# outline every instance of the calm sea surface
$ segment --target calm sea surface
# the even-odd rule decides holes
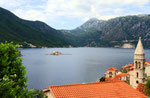
[[[50,48],[42,49],[38,48],[36,49],[21,49],[21,53],[25,56],[22,56],[24,60],[23,61],[23,65],[26,66],[28,81],[28,88],[42,89],[48,86],[53,85],[71,84],[80,83],[95,82],[98,78],[102,77],[107,69],[112,66],[117,68],[120,69],[120,67],[126,64],[128,64],[133,63],[134,51],[134,49],[129,49],[109,48]],[[58,51],[67,54],[72,54],[70,55],[58,55],[60,56],[52,55],[45,55],[54,51]],[[146,61],[150,61],[150,49],[145,49],[146,57]]]

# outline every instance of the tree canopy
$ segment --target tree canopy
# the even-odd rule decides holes
[[[28,79],[25,75],[26,73],[25,66],[23,66],[22,62],[22,58],[19,54],[19,49],[16,48],[20,45],[14,45],[13,42],[9,43],[5,42],[0,44],[0,96],[3,98],[21,98],[19,97],[24,98],[31,98],[36,97],[40,98],[43,97],[43,93],[35,90],[33,89],[28,90],[26,87],[27,87],[27,83],[26,83]]]

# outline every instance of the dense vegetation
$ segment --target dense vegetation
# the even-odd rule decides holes
[[[145,92],[147,96],[150,96],[150,77],[147,77],[147,80],[145,86]]]
[[[56,30],[52,28],[44,23],[39,21],[31,21],[23,20],[16,16],[12,13],[2,8],[0,8],[0,42],[4,42],[6,41],[11,42],[9,41],[14,41],[14,43],[18,43],[27,47],[26,43],[24,42],[30,43],[36,46],[40,46],[57,47],[67,46],[69,45],[69,41],[65,40],[64,35]]]
[[[19,55],[19,49],[17,49],[18,45],[13,45],[13,43],[4,43],[6,44],[1,43],[0,46],[0,97],[3,98],[32,98],[36,97],[39,98],[43,98],[43,93],[38,91],[37,89],[37,91],[33,89],[28,90],[26,87],[27,87],[27,78],[25,76],[26,72],[25,68],[22,64],[22,59]]]

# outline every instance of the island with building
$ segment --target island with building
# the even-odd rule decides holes
[[[144,49],[142,44],[141,37],[140,37],[135,51],[134,54],[134,64],[129,64],[121,67],[121,70],[119,70],[113,67],[107,69],[105,74],[103,78],[101,79],[104,81],[99,80],[98,82],[90,83],[73,84],[63,85],[50,86],[46,88],[43,89],[44,94],[50,98],[101,98],[99,97],[108,98],[116,98],[120,97],[125,98],[147,98],[147,97],[144,92],[144,85],[146,82],[147,75],[148,76],[150,76],[150,62],[146,62],[145,57]]]

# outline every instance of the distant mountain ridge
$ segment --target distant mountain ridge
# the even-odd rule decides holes
[[[9,11],[2,8],[0,8],[0,42],[9,41],[14,41],[15,43],[19,43],[25,47],[29,47],[27,43],[32,44],[38,47],[44,47],[42,46],[51,47],[66,47],[70,46],[83,47],[121,47],[125,48],[126,46],[129,47],[133,47],[136,45],[138,37],[141,36],[143,41],[143,43],[146,48],[150,48],[150,15],[138,15],[119,17],[107,20],[101,20],[94,18],[90,19],[87,21],[82,25],[72,30],[57,30],[40,21],[30,21],[21,19]]]
[[[136,15],[132,16],[129,16],[119,17],[105,21],[96,19],[91,19],[86,22],[82,25],[74,29],[66,32],[69,32],[74,35],[78,39],[78,43],[79,43],[83,42],[81,46],[106,47],[121,47],[125,44],[130,44],[134,46],[137,41],[138,37],[141,36],[143,40],[144,45],[149,48],[150,42],[150,15]]]

